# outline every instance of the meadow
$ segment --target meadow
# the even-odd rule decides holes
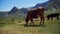
[[[60,19],[56,20],[57,19],[51,20],[49,20],[45,19],[45,21],[44,26],[38,26],[39,24],[39,19],[36,21],[34,21],[36,26],[30,26],[24,27],[25,21],[23,20],[18,19],[14,20],[7,18],[0,18],[0,34],[60,34]],[[57,12],[59,12],[58,10]],[[49,11],[48,13],[50,13]]]

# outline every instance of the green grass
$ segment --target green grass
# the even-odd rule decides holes
[[[25,20],[17,19],[13,18],[13,20],[12,22],[12,18],[0,18],[0,34],[60,34],[60,20],[55,20],[57,19],[51,20],[46,20],[45,18],[45,24],[44,22],[45,26],[38,26],[34,27],[36,26],[32,27],[33,26],[24,27],[25,22],[23,21]],[[39,25],[39,19],[38,21],[34,21],[35,23],[35,25]],[[52,13],[50,12],[46,12],[48,13],[44,15],[46,15]],[[57,10],[58,14],[60,11],[60,10]]]
[[[0,23],[0,34],[59,34],[60,32],[60,20],[45,20],[45,26],[41,26],[33,27],[32,26],[28,27],[24,27],[25,22],[23,21],[19,23],[18,20],[11,21],[11,20],[6,19],[2,20],[1,18]],[[39,21],[34,21],[35,23],[35,25],[39,25]],[[1,25],[1,23],[2,23],[2,24]]]

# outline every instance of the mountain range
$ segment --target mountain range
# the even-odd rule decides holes
[[[18,8],[14,6],[10,11],[6,12],[0,12],[0,17],[23,17],[21,18],[26,17],[27,12],[29,8],[22,8],[18,9]],[[60,0],[50,0],[50,1],[42,3],[38,3],[33,7],[30,8],[35,8],[43,6],[48,10],[53,8],[57,9],[60,8]]]

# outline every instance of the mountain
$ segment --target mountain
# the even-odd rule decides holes
[[[60,8],[60,0],[49,0],[52,2],[49,2],[48,7],[49,9],[53,8],[57,9]]]
[[[41,6],[46,7],[48,4],[48,2],[43,2],[45,3],[39,3],[37,4],[32,8],[43,7]]]
[[[26,14],[28,10],[27,8],[23,8],[19,9],[20,13]]]
[[[38,3],[33,7],[26,8],[22,8],[18,9],[18,8],[14,6],[9,12],[0,12],[0,17],[16,17],[21,18],[19,17],[23,18],[27,16],[26,15],[28,10],[29,9],[35,8],[43,6],[48,10],[53,8],[57,8],[55,9],[60,8],[60,0],[50,0],[50,1],[42,3]]]
[[[16,18],[14,17],[20,18],[24,18],[27,12],[27,9],[26,8],[22,8],[18,9],[17,7],[13,7],[11,10],[11,11],[8,12],[8,17],[12,17]]]
[[[42,3],[38,3],[33,7],[32,8],[44,7],[45,7],[45,10],[48,10],[49,7],[48,6],[50,2],[53,2],[50,0],[49,1]]]
[[[9,14],[13,14],[17,12],[18,10],[18,8],[14,6],[9,13]]]
[[[43,3],[39,3],[34,6],[33,8],[41,7],[42,6],[46,8],[46,10],[54,9],[52,10],[60,8],[60,0],[50,0],[48,1]]]
[[[4,18],[2,17],[8,17],[7,14],[8,16],[8,12],[0,12],[0,17]]]

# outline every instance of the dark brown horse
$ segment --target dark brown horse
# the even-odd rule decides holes
[[[30,19],[30,25],[33,24],[34,25],[33,19],[39,17],[40,17],[41,21],[40,20],[40,25],[44,25],[44,7],[41,7],[37,8],[35,10],[35,8],[31,10],[28,11],[27,14],[25,22],[26,22],[26,24],[27,26]]]
[[[60,13],[51,13],[53,14],[48,14],[47,17],[48,21],[50,19],[54,20],[52,19],[57,17],[58,20],[59,18]]]

